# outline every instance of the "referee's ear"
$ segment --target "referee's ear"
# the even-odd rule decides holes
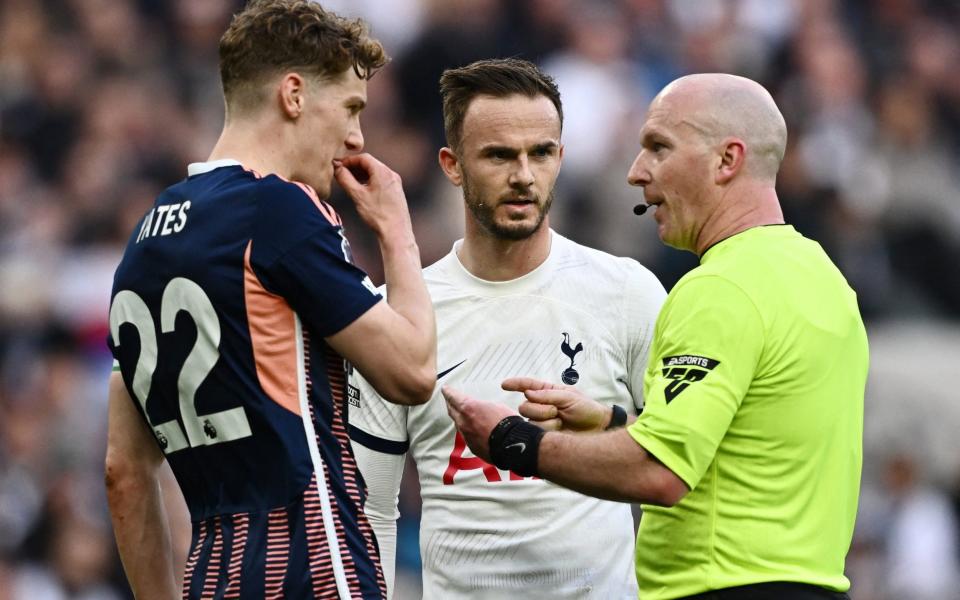
[[[455,151],[448,147],[444,147],[439,150],[438,158],[440,166],[448,180],[457,187],[461,186],[462,182],[462,173],[459,159]]]
[[[747,151],[745,142],[738,138],[732,137],[724,140],[721,144],[722,148],[719,157],[719,163],[716,171],[715,182],[719,185],[725,185],[731,181],[743,170],[746,159],[746,153]]]

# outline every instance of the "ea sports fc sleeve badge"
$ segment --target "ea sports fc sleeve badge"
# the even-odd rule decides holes
[[[710,371],[720,364],[719,360],[697,355],[679,355],[664,357],[662,371],[664,377],[671,380],[664,389],[665,402],[668,404],[692,384],[701,381],[706,378]]]

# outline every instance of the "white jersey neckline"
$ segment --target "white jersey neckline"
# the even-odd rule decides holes
[[[451,250],[445,258],[440,261],[448,263],[447,275],[454,279],[451,283],[456,287],[461,286],[475,293],[487,296],[498,296],[522,293],[538,289],[548,282],[552,276],[559,254],[557,242],[565,239],[550,228],[550,248],[544,261],[530,272],[514,279],[502,281],[489,281],[476,276],[469,271],[463,264],[458,255],[458,251],[461,247],[463,242],[462,238],[454,242]]]

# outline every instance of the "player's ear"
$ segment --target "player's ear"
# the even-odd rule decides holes
[[[745,160],[746,149],[743,141],[737,138],[728,138],[721,143],[720,150],[720,160],[716,171],[715,182],[722,185],[728,183],[742,170]]]
[[[456,186],[462,185],[462,174],[459,159],[455,151],[448,147],[444,147],[439,150],[438,158],[440,166],[448,180]]]
[[[286,117],[290,119],[297,119],[303,111],[307,82],[301,75],[295,72],[290,72],[283,75],[278,88],[278,98],[281,110]]]

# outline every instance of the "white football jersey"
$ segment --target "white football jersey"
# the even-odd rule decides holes
[[[429,403],[409,408],[384,401],[356,371],[351,377],[349,422],[354,446],[364,446],[357,459],[370,485],[364,462],[377,459],[369,450],[396,454],[410,451],[418,469],[423,503],[420,535],[424,599],[526,598],[615,599],[638,597],[634,571],[634,533],[630,505],[591,498],[536,478],[524,478],[491,465],[471,454],[449,416],[439,387],[449,384],[477,398],[518,408],[523,394],[502,391],[501,382],[510,376],[527,376],[572,386],[604,404],[617,404],[634,414],[642,405],[643,375],[657,315],[666,292],[655,276],[633,259],[616,257],[577,244],[552,231],[550,254],[543,264],[524,277],[504,282],[488,282],[472,276],[457,258],[458,241],[451,253],[423,271],[435,308],[438,333],[438,384]],[[385,503],[373,495],[384,487],[371,484],[368,505]]]

